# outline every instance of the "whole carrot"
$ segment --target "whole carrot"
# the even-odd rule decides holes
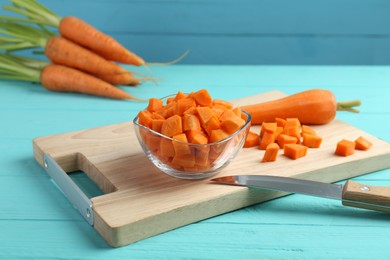
[[[145,64],[145,61],[143,59],[127,49],[113,38],[109,35],[105,34],[89,24],[78,18],[73,16],[69,16],[61,19],[59,26],[59,31],[62,36],[91,50],[100,55],[106,59],[133,65],[140,66]]]
[[[59,16],[49,9],[35,0],[11,0],[13,6],[4,5],[3,8],[7,10],[21,14],[26,16],[26,18],[15,18],[3,17],[3,19],[8,19],[14,21],[18,21],[34,23],[41,25],[49,25],[58,28],[61,35],[66,38],[89,49],[107,59],[132,65],[139,66],[146,64],[143,59],[127,49],[112,37],[104,33],[82,20],[74,16],[62,17]]]
[[[42,66],[41,62],[31,59],[26,60],[12,55],[4,54],[0,54],[0,69],[2,72],[0,75],[0,79],[10,79],[41,83],[45,88],[52,91],[65,92],[71,92],[87,94],[116,99],[128,99],[139,100],[128,93],[98,78],[84,72],[63,65],[49,64]]]
[[[60,65],[50,64],[44,68],[41,72],[40,76],[40,80],[42,85],[49,90],[53,91],[64,92],[71,92],[80,93],[98,96],[115,99],[136,99],[131,95],[124,91],[100,79],[88,74],[78,70],[64,66]]]
[[[273,122],[277,118],[298,118],[302,124],[306,124],[319,125],[328,123],[334,119],[337,111],[342,111],[359,112],[352,107],[360,105],[360,101],[356,100],[347,102],[336,102],[336,99],[334,95],[331,91],[319,89],[313,89],[294,94],[283,98],[267,102],[254,104],[250,105],[242,106],[241,109],[248,112],[252,117],[251,124],[261,124],[264,122]]]

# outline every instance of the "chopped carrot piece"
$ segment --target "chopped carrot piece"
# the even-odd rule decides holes
[[[296,137],[291,136],[283,134],[280,134],[277,140],[278,145],[282,148],[287,144],[296,144],[298,140],[297,139]]]
[[[228,109],[232,109],[233,108],[233,104],[227,101],[216,99],[214,99],[213,104],[216,105],[222,106]]]
[[[236,107],[233,109],[232,110],[235,114],[237,117],[241,118],[242,114],[241,108],[240,107]]]
[[[192,99],[182,98],[184,99],[180,99],[177,101],[176,110],[176,114],[181,116],[182,115],[183,115],[185,111],[192,107],[196,107],[196,102]]]
[[[216,117],[213,117],[205,123],[201,125],[209,136],[210,136],[212,131],[221,128],[219,121]]]
[[[236,117],[236,115],[232,110],[228,109],[226,109],[218,119],[222,122],[228,119],[230,119]]]
[[[235,118],[228,119],[221,122],[221,128],[226,132],[229,134],[232,134],[239,130],[245,123],[245,122],[242,118],[238,117],[233,117]]]
[[[151,98],[150,97],[149,102],[147,109],[148,111],[153,112],[160,110],[163,106],[163,101],[160,99],[155,98]]]
[[[361,136],[359,137],[355,140],[355,149],[362,150],[367,150],[374,144],[372,143],[363,137]]]
[[[195,107],[191,107],[189,108],[185,111],[184,112],[183,114],[189,114],[198,115],[197,108]]]
[[[199,119],[196,115],[188,114],[184,114],[182,118],[183,131],[185,131],[196,130],[201,131],[201,127]]]
[[[316,135],[316,133],[314,129],[309,126],[305,125],[302,125],[301,128],[302,135],[304,133],[313,134],[311,135]]]
[[[157,113],[158,112],[152,112],[151,116],[153,120],[154,119],[165,119],[162,115]]]
[[[284,149],[284,155],[290,158],[295,160],[297,159],[305,156],[307,152],[308,147],[298,144],[285,144]]]
[[[243,147],[246,148],[252,147],[259,146],[260,142],[260,140],[259,135],[251,131],[249,131]]]
[[[261,161],[262,162],[271,162],[276,161],[278,153],[280,148],[277,143],[271,143],[266,147],[265,152]]]
[[[182,134],[175,135],[171,138],[177,141],[173,141],[173,145],[175,152],[175,156],[178,155],[192,154],[191,153],[190,147],[185,143],[189,143],[188,142],[186,135],[184,133],[180,133]],[[178,141],[180,142],[177,142]]]
[[[181,99],[183,99],[187,97],[187,94],[184,93],[180,91],[177,91],[179,92],[175,95],[174,100],[177,101]]]
[[[160,151],[160,155],[167,160],[172,157],[174,157],[175,153],[174,147],[172,141],[168,139],[162,138],[161,137],[160,143],[160,147],[159,145]]]
[[[211,108],[207,107],[197,107],[197,110],[200,121],[202,125],[206,123],[213,117],[215,117],[215,114],[212,112]]]
[[[224,131],[225,130],[219,129],[214,129],[216,130],[212,130],[209,138],[209,142],[217,142],[222,140],[230,136],[229,135],[229,134]]]
[[[195,166],[195,155],[193,154],[177,154],[179,155],[175,155],[172,160],[171,163],[175,168],[182,167],[186,168],[190,168]]]
[[[152,119],[152,125],[151,129],[155,131],[160,133],[162,128],[163,122],[164,124],[165,119]]]
[[[204,134],[203,130],[190,129],[192,130],[185,131],[186,137],[187,135],[187,140],[192,143],[194,138],[197,134],[201,134],[204,135]]]
[[[355,142],[350,141],[345,139],[343,139],[337,143],[335,154],[341,156],[346,156],[344,157],[354,154],[355,150]]]
[[[140,111],[138,114],[138,119],[139,117],[138,123],[146,127],[151,128],[152,124],[152,118],[149,113],[148,113],[145,111]]]
[[[191,142],[195,144],[207,144],[208,142],[208,138],[203,134],[199,133],[197,134],[193,137],[193,138]]]
[[[219,105],[214,105],[211,109],[215,115],[219,118],[227,108],[225,106]]]
[[[278,125],[274,122],[268,122],[270,123],[264,122],[261,127],[260,133],[260,137],[262,137],[264,134],[264,132],[275,133],[277,126]]]
[[[318,148],[320,147],[322,142],[322,138],[316,135],[308,133],[304,133],[302,134],[303,138],[302,144],[305,146],[307,146],[309,148]]]
[[[182,127],[182,121],[181,117],[177,115],[173,115],[164,121],[163,125],[162,123],[161,134],[162,134],[169,137],[173,137],[174,136],[182,133],[183,132]]]
[[[265,131],[262,137],[261,137],[259,149],[261,150],[265,150],[268,145],[275,142],[275,133]]]
[[[198,104],[202,106],[208,106],[212,105],[213,101],[209,93],[206,89],[203,89],[196,92],[192,95],[196,102]]]
[[[275,132],[275,140],[277,140],[279,136],[280,136],[283,131],[283,127],[279,126],[277,126]]]
[[[298,127],[299,129],[301,128],[301,124],[298,118],[287,118],[284,126],[286,128],[293,126]]]
[[[278,127],[284,127],[286,122],[286,120],[281,118],[275,118],[275,121]]]
[[[301,138],[300,129],[298,126],[287,126],[287,127],[285,126],[282,132],[282,134],[291,136],[296,137],[297,141],[298,142],[299,142]],[[288,123],[288,121],[286,121],[286,126]]]

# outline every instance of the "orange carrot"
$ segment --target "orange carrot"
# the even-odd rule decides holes
[[[335,154],[341,156],[346,156],[344,157],[354,154],[355,150],[355,142],[350,141],[345,139],[343,139],[337,143]]]
[[[265,152],[261,161],[262,162],[271,162],[276,161],[277,157],[280,147],[275,143],[271,143],[266,147]]]
[[[163,103],[161,99],[154,98],[150,98],[149,101],[147,109],[147,111],[154,112],[159,110],[163,107]]]
[[[233,118],[225,120],[221,122],[221,128],[226,132],[229,134],[232,134],[238,130],[245,124],[245,120],[244,120],[240,117],[233,117]]]
[[[116,99],[137,99],[132,96],[126,92],[108,83],[93,76],[78,70],[64,66],[51,64],[52,65],[48,65],[41,71],[40,80],[43,86],[52,91],[81,93]]]
[[[141,58],[128,50],[113,38],[105,34],[78,18],[73,16],[69,16],[61,19],[59,27],[59,31],[62,36],[91,50],[108,60],[111,60],[133,65],[139,66],[145,64],[145,61]]]
[[[311,124],[316,125],[328,123],[334,119],[337,111],[349,111],[354,112],[358,111],[352,107],[360,105],[360,101],[341,102],[337,103],[334,94],[327,90],[315,89],[305,91],[279,99],[267,102],[243,106],[240,108],[252,115],[252,125],[259,124],[266,122],[271,122],[277,118],[297,118],[303,124]]]
[[[361,136],[359,136],[355,141],[355,149],[362,150],[368,150],[373,144],[373,143],[369,141],[365,138]]]
[[[308,147],[298,144],[285,144],[284,149],[284,155],[290,158],[295,160],[297,159],[305,156],[307,152]]]
[[[249,132],[246,139],[243,147],[246,148],[258,146],[260,144],[260,140],[259,135],[251,131],[249,131]]]
[[[196,115],[188,114],[184,114],[182,118],[183,131],[188,131],[195,130],[200,132],[201,131],[201,127],[199,119]]]
[[[106,60],[93,52],[78,45],[62,37],[54,36],[49,39],[46,44],[45,49],[45,55],[54,63],[67,66],[85,71],[95,75],[106,75],[119,74],[123,73],[123,69],[121,69],[113,63]]]

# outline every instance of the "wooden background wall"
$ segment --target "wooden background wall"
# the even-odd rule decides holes
[[[390,64],[390,1],[385,0],[225,0],[39,0],[62,16],[69,15],[76,15],[91,23],[103,31],[113,36],[126,46],[142,56],[148,61],[165,61],[172,60],[187,50],[191,53],[180,63],[193,64],[262,64],[289,65],[293,64],[304,65],[379,65]],[[10,3],[6,0],[0,0],[1,4]]]

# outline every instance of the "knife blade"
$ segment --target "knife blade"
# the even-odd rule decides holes
[[[367,209],[380,211],[390,213],[390,187],[375,186],[371,186],[348,180],[344,185],[340,184],[333,184],[287,177],[264,175],[237,175],[233,176],[227,176],[211,179],[214,183],[248,187],[251,188],[257,188],[303,194],[332,199],[341,200],[343,205],[348,206]]]

